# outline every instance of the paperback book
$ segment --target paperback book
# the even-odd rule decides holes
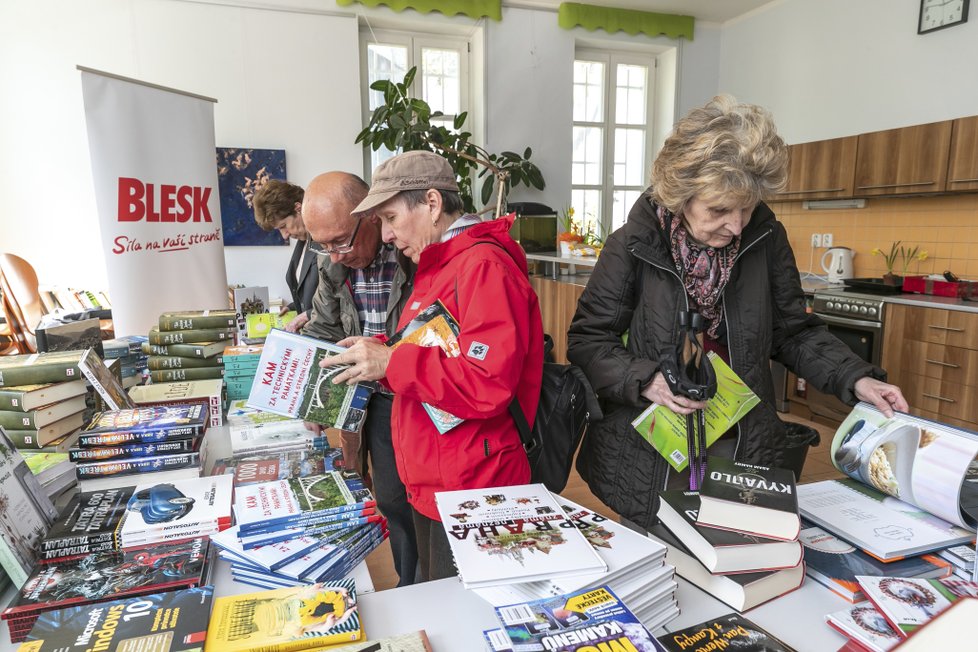
[[[107,407],[112,410],[126,409],[135,407],[134,403],[126,392],[119,378],[111,372],[93,349],[87,349],[82,355],[78,363],[78,368],[102,399]]]
[[[330,648],[330,652],[433,652],[425,629],[381,639],[376,639]]]
[[[245,316],[245,333],[247,338],[252,339],[265,339],[272,329],[284,329],[297,315],[296,311],[289,311],[283,314],[265,312],[261,313],[253,313]]]
[[[659,638],[665,649],[671,652],[711,652],[728,649],[746,652],[795,652],[792,648],[741,614],[731,613],[667,634]]]
[[[195,438],[179,439],[144,444],[140,443],[115,446],[104,446],[93,448],[73,448],[69,450],[68,457],[71,461],[83,463],[88,462],[151,457],[165,454],[188,453],[198,451],[201,440],[200,436]]]
[[[449,357],[458,357],[460,353],[458,338],[460,327],[457,321],[440,301],[436,302],[416,315],[412,320],[389,339],[386,344],[394,350],[404,344],[412,344],[423,347],[438,347]],[[425,403],[423,406],[440,434],[445,434],[464,420],[445,411]]]
[[[57,383],[63,381],[71,381],[83,378],[77,365],[84,351],[74,350],[22,355],[0,356],[0,388],[13,387],[31,384]]]
[[[125,514],[128,501],[132,496],[135,488],[131,486],[110,489],[98,492],[83,492],[75,496],[60,513],[38,547],[41,561],[46,562],[99,552],[115,550],[115,533]]]
[[[319,450],[306,449],[250,454],[221,459],[214,463],[212,474],[233,474],[235,487],[325,474],[334,471],[342,471],[344,467],[341,449],[327,447]]]
[[[883,615],[872,603],[865,602],[826,615],[826,621],[830,626],[871,652],[886,652],[900,643],[903,638],[889,623]]]
[[[103,412],[96,415],[89,426],[84,429],[79,439],[79,447],[105,446],[135,443],[147,443],[173,439],[198,437],[206,431],[208,420],[208,411],[198,404],[190,405],[154,406]]]
[[[196,469],[196,476],[200,475],[201,460],[199,452],[187,452],[126,459],[119,459],[80,463],[76,464],[76,475],[78,480],[144,474],[181,469]],[[136,477],[128,480],[135,481]]]
[[[325,437],[306,428],[302,420],[296,419],[265,421],[263,423],[240,425],[236,423],[230,425],[229,436],[232,454],[237,455],[292,449],[300,449],[321,448],[326,444]]]
[[[789,541],[797,540],[800,524],[794,474],[789,470],[747,464],[722,457],[710,456],[700,492],[700,505],[696,524],[745,532],[759,536]]]
[[[101,603],[77,606],[43,613],[39,616],[25,643],[20,646],[20,652],[87,652],[91,650],[131,650],[144,649],[156,652],[203,652],[208,629],[208,616],[213,598],[213,587],[205,586],[128,598]]]
[[[355,586],[352,579],[333,583],[317,584],[216,598],[206,639],[207,649],[225,652],[282,652],[311,649],[343,642],[355,642],[362,638]]]
[[[706,443],[708,447],[732,427],[759,402],[759,398],[720,357],[711,351],[706,354],[712,365],[717,379],[717,390],[715,396],[709,400],[704,411]],[[653,403],[632,421],[632,425],[644,439],[658,451],[675,470],[681,471],[688,466],[687,424],[685,416],[676,414],[664,406]]]
[[[956,578],[930,579],[858,576],[858,580],[863,591],[874,605],[901,636],[906,637],[963,597],[978,597],[978,584]]]
[[[558,578],[563,576],[588,573],[607,572],[607,566],[542,483],[528,485],[442,492],[435,493],[435,499],[462,582],[466,588]]]
[[[84,380],[74,380],[61,382],[5,387],[0,387],[0,410],[5,410],[25,412],[80,396],[86,395],[86,384]]]
[[[372,384],[334,385],[331,380],[342,370],[343,366],[321,368],[320,361],[346,350],[333,344],[280,330],[273,330],[266,339],[260,360],[259,371],[251,390],[247,404],[251,407],[352,432],[359,432],[365,418],[366,407],[373,390]]]
[[[969,634],[978,618],[978,598],[968,597],[957,601],[913,633],[910,637],[899,645],[899,651],[904,652],[931,652],[935,650],[952,650],[968,645],[965,640],[970,640]]]
[[[231,523],[232,479],[228,476],[198,477],[171,483],[148,482],[135,486],[127,502],[125,514],[116,532],[115,543],[117,548],[209,535],[229,527]]]

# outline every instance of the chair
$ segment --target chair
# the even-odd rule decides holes
[[[35,329],[46,311],[40,296],[38,279],[34,268],[25,260],[13,254],[5,253],[0,255],[0,290],[4,298],[4,310],[9,328],[17,341],[22,353],[36,353]]]

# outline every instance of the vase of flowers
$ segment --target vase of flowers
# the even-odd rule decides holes
[[[561,212],[560,219],[561,232],[557,237],[558,252],[564,256],[570,255],[574,245],[582,243],[584,238],[580,231],[580,226],[574,218],[575,211],[573,207],[567,207]]]

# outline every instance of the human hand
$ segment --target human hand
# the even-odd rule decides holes
[[[301,328],[309,321],[308,313],[304,311],[305,312],[300,313],[291,321],[285,326],[285,330],[292,333],[298,333]]]
[[[345,383],[349,384],[380,379],[386,377],[386,370],[390,360],[392,350],[377,339],[368,337],[351,337],[338,342],[338,345],[347,347],[346,351],[337,355],[324,358],[319,365],[324,368],[344,364],[349,366],[331,379],[333,384]]]
[[[858,399],[872,404],[883,413],[888,419],[894,415],[894,410],[905,412],[909,411],[909,406],[899,387],[867,376],[855,381],[854,392]]]
[[[641,395],[654,403],[661,405],[680,415],[688,415],[699,409],[704,409],[708,403],[704,401],[696,401],[687,397],[675,395],[669,387],[662,373],[657,371],[651,382],[642,389]]]
[[[324,427],[320,424],[308,421],[304,421],[303,423],[306,430],[310,431],[318,435],[322,433]]]

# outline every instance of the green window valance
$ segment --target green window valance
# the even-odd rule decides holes
[[[597,6],[580,3],[565,2],[560,4],[558,11],[558,24],[565,29],[571,29],[579,25],[590,31],[601,29],[609,33],[623,31],[630,35],[641,33],[653,37],[662,34],[672,38],[682,37],[693,41],[694,17]]]
[[[335,0],[339,6],[347,6],[357,3],[370,7],[384,5],[394,11],[400,12],[406,9],[413,9],[418,12],[424,14],[436,11],[448,16],[462,14],[475,19],[487,17],[497,21],[501,21],[501,0]]]

